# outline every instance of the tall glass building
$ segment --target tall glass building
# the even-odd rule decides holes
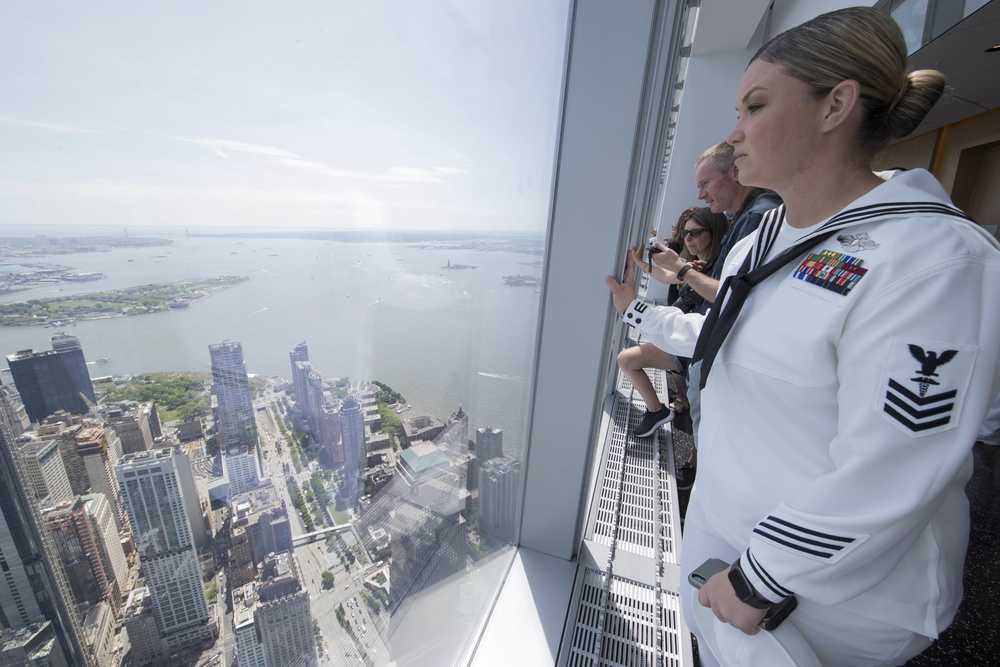
[[[355,506],[364,488],[364,475],[366,455],[366,446],[364,418],[360,405],[354,396],[346,396],[340,410],[340,433],[343,445],[344,475],[344,483],[342,487],[342,496],[346,504],[350,507]]]
[[[253,401],[241,343],[230,341],[209,345],[212,372],[213,390],[218,402],[217,436],[223,456],[223,463],[231,494],[239,494],[256,487],[260,479],[257,452],[258,438],[253,406]]]
[[[39,422],[55,412],[62,410],[76,414],[85,414],[96,401],[93,387],[82,348],[77,337],[66,334],[57,334],[51,337],[52,349],[45,351],[21,350],[6,357],[10,371],[31,422]]]
[[[124,455],[115,470],[135,538],[143,576],[152,598],[154,615],[165,647],[170,651],[210,641],[217,631],[210,619],[196,550],[183,495],[176,459],[185,455],[176,449],[164,448],[140,453]]]

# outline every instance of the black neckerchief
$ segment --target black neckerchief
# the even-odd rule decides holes
[[[936,202],[888,202],[844,210],[809,232],[796,243],[768,262],[763,261],[773,245],[784,222],[785,206],[781,205],[765,214],[755,240],[740,269],[725,280],[715,300],[717,306],[710,310],[701,330],[692,359],[696,362],[702,360],[700,388],[704,388],[716,355],[730,332],[747,298],[755,286],[810,248],[820,243],[841,229],[881,219],[926,215],[955,217],[967,220],[972,219],[955,207]]]

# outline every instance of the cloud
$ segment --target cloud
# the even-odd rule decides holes
[[[333,171],[329,166],[324,163],[300,158],[282,158],[273,158],[273,161],[283,165],[293,167],[310,170],[315,170],[329,172]]]
[[[469,173],[466,169],[456,167],[438,166],[430,169],[405,166],[391,166],[381,171],[369,171],[339,168],[320,161],[314,160],[280,148],[236,141],[210,138],[192,138],[154,132],[127,130],[123,131],[146,133],[204,147],[212,151],[217,157],[228,158],[231,153],[239,153],[263,157],[276,164],[290,168],[322,173],[338,178],[355,181],[367,181],[393,183],[445,184],[448,177]]]
[[[0,182],[0,198],[77,201],[140,202],[187,202],[246,203],[301,207],[306,206],[323,207],[357,203],[358,196],[353,193],[323,192],[298,189],[278,189],[270,190],[239,188],[213,187],[171,186],[125,183],[110,181],[89,182],[46,182],[26,183]]]
[[[400,166],[391,166],[387,171],[390,180],[406,182],[425,183],[444,183],[445,181],[441,174],[435,171],[419,168]]]
[[[7,117],[0,116],[0,122],[15,124],[31,127],[69,133],[88,134],[99,134],[99,131],[57,124],[42,123],[30,121],[26,121]]]
[[[300,159],[297,154],[281,149],[273,147],[221,139],[184,137],[165,133],[141,130],[134,130],[127,128],[117,128],[122,131],[157,136],[173,140],[197,145],[208,149],[216,155],[227,157],[229,153],[242,153],[273,158]]]

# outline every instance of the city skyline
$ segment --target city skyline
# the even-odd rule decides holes
[[[100,664],[117,664],[124,647],[114,636],[121,623],[134,635],[133,656],[136,661],[156,660],[160,638],[164,654],[185,650],[222,649],[231,644],[266,667],[294,654],[313,659],[316,644],[308,602],[319,593],[315,584],[336,569],[330,560],[320,569],[299,570],[297,552],[315,541],[310,515],[319,527],[350,532],[339,537],[368,547],[351,549],[351,565],[358,559],[365,580],[351,599],[367,596],[369,608],[338,642],[357,641],[357,650],[387,648],[409,608],[406,601],[441,582],[459,576],[467,565],[507,542],[517,502],[509,491],[494,499],[485,517],[506,517],[482,522],[484,530],[499,522],[501,541],[478,535],[480,523],[467,520],[473,508],[473,454],[468,415],[460,404],[447,422],[426,415],[402,419],[399,455],[382,429],[374,388],[387,393],[379,400],[406,407],[399,395],[381,382],[362,388],[340,377],[326,385],[318,371],[309,368],[304,399],[315,407],[322,402],[340,422],[347,465],[321,468],[304,457],[326,445],[285,439],[284,449],[297,448],[294,471],[270,463],[253,496],[227,496],[232,515],[210,537],[207,517],[212,481],[218,476],[200,443],[192,451],[178,440],[172,419],[165,439],[150,437],[161,430],[155,406],[117,401],[99,403],[84,417],[59,412],[39,424],[30,424],[10,387],[6,418],[14,431],[4,436],[9,444],[19,429],[27,428],[17,444],[25,460],[23,502],[40,509],[54,563],[53,582],[78,603],[86,651]],[[251,448],[277,445],[276,418],[292,428],[293,415],[306,416],[290,407],[291,383],[271,378],[253,391],[269,404]],[[218,433],[227,390],[248,393],[241,343],[228,341],[210,347],[216,372],[211,387],[219,397]],[[239,619],[225,616],[202,582],[214,581],[217,567],[223,595],[239,591],[245,604]],[[330,498],[313,507],[296,503],[294,520],[283,509],[296,480],[302,491],[321,498],[328,483]],[[503,430],[486,425],[475,436],[485,453],[501,454]],[[40,608],[18,621],[22,624],[56,618],[39,600]],[[22,597],[30,582],[17,579],[3,597]],[[309,352],[304,341],[289,352],[298,367]],[[128,519],[119,535],[113,506],[124,506]],[[197,488],[190,457],[198,452],[197,472],[205,488]],[[78,351],[81,343],[72,336],[57,339]],[[0,540],[0,554],[11,552],[10,536]],[[350,516],[346,524],[334,526],[333,513]],[[73,645],[65,623],[54,626]],[[133,452],[126,452],[115,428],[120,430]],[[247,634],[250,612],[257,641]],[[207,559],[214,551],[218,560],[213,567]],[[110,472],[115,482],[109,486],[103,476]],[[264,503],[254,511],[251,498]],[[232,476],[223,464],[222,479]],[[16,640],[3,645],[15,650]],[[349,390],[342,402],[336,395]],[[367,629],[376,631],[362,641]]]

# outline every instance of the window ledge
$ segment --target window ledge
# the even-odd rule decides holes
[[[572,595],[577,564],[522,547],[518,550],[471,664],[474,667],[492,667],[496,665],[529,664],[534,665],[555,664]]]

